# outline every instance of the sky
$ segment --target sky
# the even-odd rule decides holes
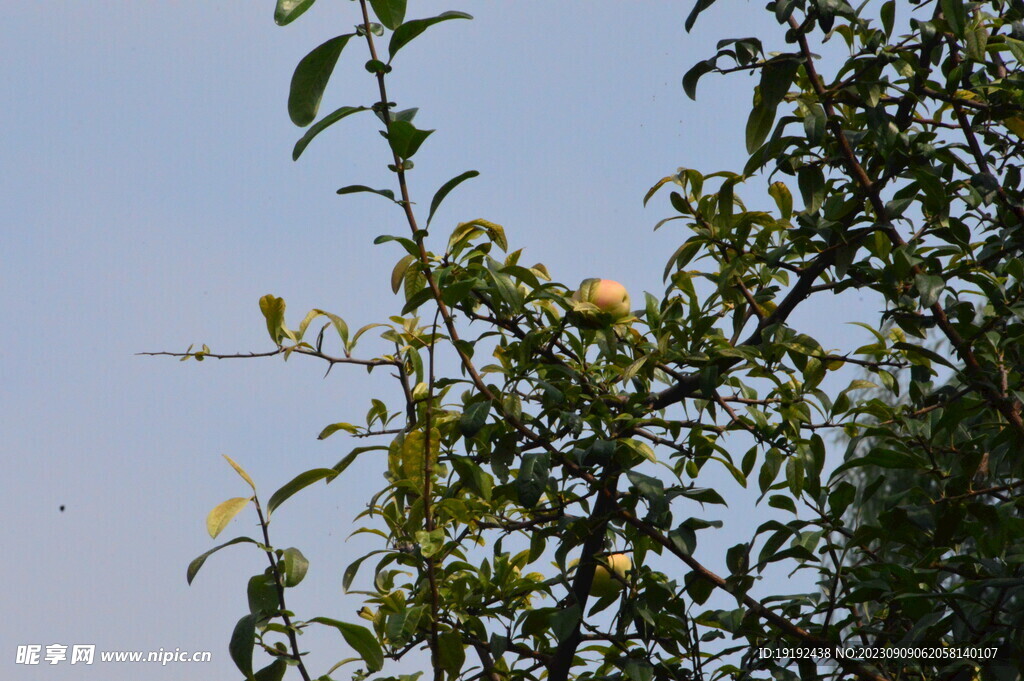
[[[389,291],[389,274],[402,253],[394,244],[372,245],[375,235],[404,233],[400,213],[378,196],[336,196],[343,185],[389,186],[388,153],[369,115],[352,117],[324,132],[294,164],[291,148],[302,133],[287,117],[287,87],[294,66],[310,49],[356,24],[355,3],[323,0],[288,28],[274,26],[271,2],[16,3],[6,9],[0,35],[2,93],[0,151],[0,285],[10,329],[0,357],[0,453],[6,465],[0,484],[1,541],[8,552],[5,611],[0,627],[0,678],[33,679],[194,681],[238,676],[226,650],[231,628],[246,611],[245,582],[264,568],[265,556],[243,545],[213,555],[190,587],[184,573],[190,560],[215,545],[204,531],[207,511],[226,498],[247,495],[247,487],[221,458],[228,454],[253,476],[263,499],[305,469],[333,465],[354,445],[342,435],[316,440],[326,423],[362,420],[371,397],[398,399],[386,374],[339,366],[325,379],[324,366],[308,358],[190,362],[136,354],[148,351],[183,351],[194,342],[224,353],[272,350],[257,301],[268,292],[285,298],[293,326],[313,307],[340,314],[354,328],[400,313],[401,301]],[[457,222],[479,217],[500,223],[527,263],[544,262],[557,280],[573,283],[592,275],[619,280],[634,294],[663,292],[662,265],[686,234],[678,221],[654,233],[654,223],[672,214],[666,193],[641,206],[647,188],[680,166],[739,170],[745,160],[743,134],[753,83],[747,75],[703,78],[696,103],[685,97],[679,81],[691,64],[712,54],[717,39],[757,34],[780,47],[781,33],[759,3],[723,0],[706,12],[690,35],[682,29],[690,3],[595,0],[444,3],[412,0],[409,18],[461,8],[476,18],[437,25],[397,55],[388,91],[401,108],[420,107],[416,125],[437,130],[417,155],[409,183],[421,210],[443,181],[472,168],[482,173],[450,196],[434,220],[441,240]],[[343,567],[378,544],[349,534],[370,490],[383,485],[379,462],[359,462],[331,485],[309,488],[275,513],[271,538],[278,546],[298,546],[312,562],[306,582],[289,594],[289,607],[305,616],[351,617],[361,603],[340,588]],[[94,644],[98,651],[210,650],[212,663],[17,665],[17,647]],[[341,59],[320,111],[372,102],[375,82],[363,69],[363,46],[353,42]],[[842,323],[874,311],[863,302],[810,308],[794,320],[832,348],[861,333]],[[328,630],[304,637],[318,674],[350,651]],[[244,512],[217,541],[257,531],[253,515]],[[720,547],[739,541],[751,521],[739,508],[733,525]],[[365,357],[383,350],[368,336]]]

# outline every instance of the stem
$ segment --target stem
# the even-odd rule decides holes
[[[428,392],[425,412],[424,441],[425,447],[423,469],[424,484],[423,489],[424,527],[427,532],[432,532],[435,528],[432,503],[432,486],[433,464],[431,453],[431,434],[433,411],[435,376],[435,353],[437,334],[437,313],[432,326],[433,339],[428,346],[429,369],[428,378]],[[430,646],[435,681],[444,681],[444,671],[440,665],[438,620],[440,603],[436,574],[435,555],[426,558],[426,569],[431,597]]]
[[[265,517],[258,499],[254,494],[253,500],[258,516],[264,540],[265,550],[273,575],[282,619],[287,630],[287,635],[292,653],[291,657],[296,663],[299,671],[304,681],[312,681],[310,676],[304,665],[298,644],[295,630],[288,615],[285,600],[285,590],[282,575],[270,544],[269,533],[269,524]]]

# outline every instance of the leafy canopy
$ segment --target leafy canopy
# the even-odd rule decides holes
[[[745,139],[749,159],[742,170],[709,172],[684,167],[658,181],[643,200],[668,198],[663,226],[677,230],[680,246],[666,258],[663,293],[632,298],[639,307],[623,318],[599,317],[540,264],[528,265],[500,225],[478,217],[456,225],[442,241],[424,231],[442,201],[477,171],[462,172],[437,190],[426,215],[412,201],[412,158],[430,147],[430,133],[389,100],[388,73],[411,66],[415,39],[426,31],[453,31],[462,11],[408,20],[405,0],[361,0],[349,6],[358,26],[312,50],[296,67],[287,104],[293,122],[309,129],[295,146],[294,159],[329,126],[371,110],[378,118],[394,183],[387,189],[349,184],[339,194],[372,192],[395,204],[409,231],[376,239],[400,254],[390,281],[404,299],[400,314],[351,333],[343,318],[317,308],[290,328],[284,301],[269,294],[259,301],[275,349],[251,356],[304,355],[335,364],[383,367],[396,379],[391,402],[373,399],[364,422],[328,424],[319,438],[351,436],[357,444],[333,467],[300,472],[262,504],[255,483],[231,460],[252,491],[214,508],[207,525],[214,536],[253,504],[264,536],[234,538],[266,552],[270,567],[247,582],[250,608],[231,635],[231,655],[247,679],[281,679],[288,669],[309,680],[297,634],[314,625],[336,628],[361,667],[351,678],[387,673],[389,663],[426,648],[433,679],[488,679],[945,678],[1019,678],[1024,630],[1023,456],[1024,236],[1020,159],[1024,119],[1024,8],[1019,2],[946,0],[849,4],[843,0],[777,0],[766,5],[780,26],[774,35],[720,40],[716,53],[687,70],[681,85],[692,98],[708,73],[756,73]],[[297,548],[277,549],[268,534],[273,511],[310,485],[331,481],[362,456],[374,456],[384,477],[355,530],[379,536],[381,547],[346,568],[344,585],[365,584],[362,623],[291,613],[285,595],[302,582],[309,564]],[[706,511],[730,495],[702,484],[714,468],[727,470],[738,487],[754,487],[774,515],[726,551],[722,575],[709,570],[705,538],[727,530]],[[829,349],[793,323],[795,309],[837,304],[853,293],[874,296],[883,310],[876,319],[850,319],[871,334],[869,343]],[[760,659],[757,647],[830,649],[842,645],[976,647],[976,654],[843,659],[824,667],[808,659]],[[317,118],[319,103],[343,50],[365,49],[368,98]],[[279,0],[274,17],[281,26],[319,11],[312,1]],[[766,598],[756,587],[766,569],[777,564],[793,577]],[[358,358],[357,342],[371,330],[393,349],[378,357]],[[831,64],[814,53],[822,41],[842,42],[847,57]],[[438,371],[438,353],[457,357],[460,369],[448,375]],[[621,588],[590,591],[598,567]],[[609,569],[617,552],[631,557],[633,569],[621,574]],[[698,0],[685,22],[688,31],[714,0]],[[747,210],[741,189],[773,210]],[[205,346],[181,358],[226,358]],[[255,672],[254,646],[273,658]],[[214,549],[188,566],[191,580]],[[339,666],[318,677],[338,679]]]

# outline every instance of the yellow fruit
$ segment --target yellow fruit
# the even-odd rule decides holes
[[[582,281],[578,290],[572,296],[573,300],[582,303],[589,303],[597,308],[599,312],[610,316],[614,322],[631,315],[631,302],[629,294],[623,285],[613,280],[594,278],[589,278]]]
[[[621,590],[627,574],[632,568],[632,561],[628,555],[621,553],[616,553],[599,560],[598,564],[595,568],[594,576],[589,593],[593,596],[600,598],[617,595]],[[611,572],[602,562],[607,564],[611,569],[622,581],[612,576]],[[569,562],[569,568],[578,564],[578,560]]]

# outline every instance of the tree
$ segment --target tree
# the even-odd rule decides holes
[[[684,221],[687,237],[667,259],[664,296],[647,295],[629,315],[612,314],[587,292],[553,281],[544,265],[525,266],[500,226],[483,218],[457,224],[446,243],[426,231],[445,196],[478,173],[464,172],[436,190],[426,215],[412,203],[412,159],[432,132],[414,126],[415,109],[394,110],[387,79],[409,42],[438,23],[471,17],[455,10],[425,19],[406,19],[406,0],[357,0],[356,29],[312,50],[296,67],[287,107],[294,123],[309,129],[294,147],[295,160],[321,131],[351,115],[376,115],[389,148],[394,188],[344,187],[338,193],[372,192],[395,204],[409,232],[377,238],[401,248],[391,284],[406,297],[400,315],[351,333],[342,317],[314,308],[295,329],[286,325],[284,300],[268,294],[259,301],[275,350],[250,356],[298,355],[392,371],[402,398],[396,406],[374,400],[364,425],[330,424],[320,438],[342,431],[374,443],[356,447],[334,467],[301,472],[261,504],[250,476],[231,461],[255,493],[220,504],[207,519],[213,537],[252,501],[264,532],[260,540],[238,537],[266,552],[269,568],[248,582],[251,611],[235,626],[230,652],[247,678],[280,679],[291,665],[310,680],[295,633],[314,625],[336,627],[362,660],[361,679],[417,648],[429,649],[432,678],[547,679],[846,678],[1019,678],[1021,664],[1024,523],[1017,491],[1024,486],[1020,337],[1024,336],[1024,211],[1020,186],[1024,45],[1024,6],[1016,2],[944,0],[853,7],[842,0],[781,0],[767,4],[781,27],[766,49],[759,38],[722,39],[717,54],[688,70],[681,85],[692,98],[706,73],[755,72],[759,77],[745,134],[749,160],[740,172],[681,169],[652,186],[645,203],[667,186],[673,221]],[[273,511],[302,488],[337,476],[364,455],[380,455],[386,483],[360,518],[387,543],[345,570],[346,588],[371,556],[373,581],[362,613],[368,625],[319,616],[300,620],[284,599],[308,567],[299,549],[276,549],[268,532]],[[714,467],[724,467],[742,487],[754,478],[767,505],[793,516],[786,522],[771,519],[727,552],[728,575],[717,575],[696,558],[698,539],[722,526],[696,510],[724,502],[723,493],[700,484]],[[876,339],[861,347],[828,349],[792,324],[794,309],[853,292],[869,292],[885,303],[880,319],[858,320]],[[319,103],[341,51],[364,44],[376,99],[317,118]],[[751,595],[759,574],[775,563],[807,577],[793,594]],[[361,335],[376,328],[395,351],[365,360],[353,355]],[[815,54],[816,44],[841,39],[849,53],[834,70]],[[309,9],[314,0],[278,0],[276,21],[288,25]],[[834,646],[891,646],[872,660],[838,658]],[[770,195],[774,210],[747,210],[739,187]],[[644,564],[651,553],[672,558],[680,567],[669,576]],[[198,360],[227,357],[204,346],[179,355]],[[685,22],[688,31],[714,0],[699,0]],[[275,659],[254,674],[254,643]],[[777,659],[756,651],[780,647],[802,650]],[[438,369],[449,355],[460,367],[448,375]],[[213,550],[189,565],[192,579]],[[622,570],[618,552],[631,557],[632,570]]]

